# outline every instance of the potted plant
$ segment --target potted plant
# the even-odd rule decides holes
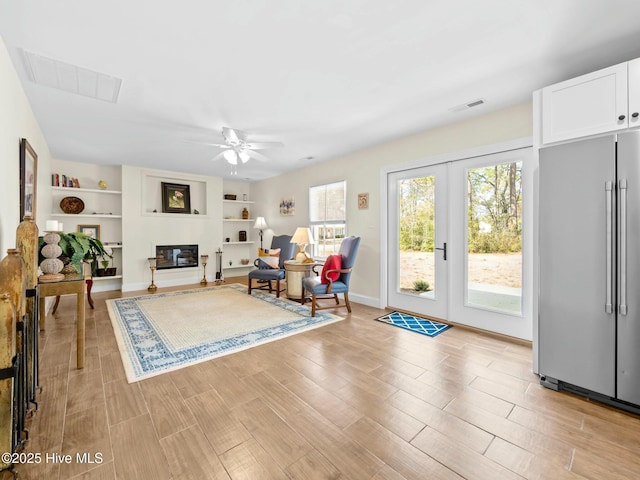
[[[92,263],[92,274],[97,270],[97,264],[98,258],[112,257],[112,252],[106,250],[101,241],[97,239],[80,232],[73,232],[69,233],[59,232],[60,240],[57,244],[62,248],[62,253],[61,257],[66,257],[68,263],[72,265],[78,273],[82,273],[82,262]],[[45,244],[43,237],[39,237],[39,252]],[[45,258],[40,255],[39,263]]]
[[[103,268],[97,268],[96,271],[98,277],[109,276],[115,276],[116,272],[116,267],[109,267],[110,262],[113,258],[112,251],[109,247],[104,247],[104,252],[101,256],[100,264],[101,264]]]

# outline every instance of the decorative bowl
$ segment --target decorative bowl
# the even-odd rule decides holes
[[[63,212],[67,214],[79,214],[84,210],[85,206],[83,200],[77,197],[73,196],[69,196],[62,199],[60,203],[60,207]]]
[[[241,264],[244,265],[248,265],[250,260],[248,259],[241,259]]]

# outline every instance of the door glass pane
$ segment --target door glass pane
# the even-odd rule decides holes
[[[465,296],[467,305],[521,314],[522,290],[522,162],[514,162],[467,169],[468,194],[467,243],[467,279]]]
[[[436,285],[434,248],[435,238],[435,176],[429,176],[402,180],[398,181],[399,203],[399,261],[398,284],[400,292],[430,297],[434,297]]]

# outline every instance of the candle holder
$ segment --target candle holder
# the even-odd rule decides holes
[[[148,288],[147,290],[152,293],[156,292],[157,288],[157,287],[154,282],[154,273],[157,267],[157,258],[155,257],[148,257],[149,267],[151,271],[151,283]]]
[[[60,273],[64,266],[64,263],[57,258],[62,254],[62,250],[58,243],[60,241],[60,237],[57,232],[47,231],[43,237],[45,244],[42,249],[41,252],[45,258],[40,264],[40,268],[43,273],[38,279],[40,283],[55,282],[65,279],[64,274]]]
[[[208,260],[208,255],[201,255],[201,262],[203,266],[203,277],[201,281],[200,282],[201,285],[207,285],[208,283],[206,276],[206,267]]]

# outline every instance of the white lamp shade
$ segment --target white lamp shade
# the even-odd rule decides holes
[[[314,244],[315,242],[312,235],[310,228],[306,227],[297,227],[297,228],[290,242],[296,244]]]
[[[256,229],[260,229],[262,230],[267,228],[267,225],[264,217],[259,216],[261,217],[257,217],[253,228]]]
[[[238,155],[242,163],[246,163],[250,158],[250,156],[247,152],[243,151],[241,151]]]

